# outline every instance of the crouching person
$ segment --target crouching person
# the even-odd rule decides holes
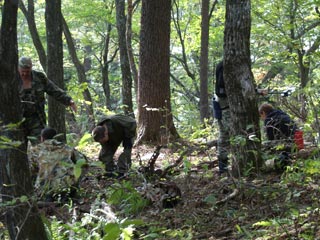
[[[136,132],[136,122],[134,118],[128,116],[117,114],[119,115],[111,115],[104,118],[97,124],[98,126],[93,129],[92,134],[93,139],[101,144],[101,149],[99,155],[99,160],[104,163],[107,177],[113,177],[120,178],[124,176],[131,167],[131,156],[134,139]],[[124,149],[118,158],[117,165],[115,165],[114,160],[114,156],[117,150],[121,143],[122,143]]]
[[[287,113],[277,109],[275,109],[271,104],[265,103],[259,106],[259,113],[261,118],[264,122],[266,136],[268,140],[263,146],[267,149],[275,149],[278,151],[280,150],[281,152],[276,160],[274,164],[276,169],[282,171],[291,163],[291,158],[290,154],[295,147],[294,139],[295,133],[297,130],[297,126]]]
[[[41,131],[41,143],[37,145],[35,151],[37,152],[38,168],[39,170],[35,184],[36,192],[41,199],[48,201],[65,201],[71,198],[75,198],[77,193],[78,188],[79,176],[76,176],[75,173],[81,174],[81,170],[79,171],[75,171],[76,167],[81,168],[81,164],[76,164],[78,160],[82,159],[83,163],[85,162],[85,157],[76,150],[70,147],[65,144],[54,139],[56,133],[55,129],[50,128],[46,128]]]

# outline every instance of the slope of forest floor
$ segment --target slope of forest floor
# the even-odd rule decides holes
[[[116,222],[120,226],[120,230],[124,233],[127,225],[123,224],[126,219],[140,219],[143,223],[133,225],[133,239],[320,239],[320,166],[319,161],[313,153],[304,151],[303,158],[296,157],[294,165],[290,169],[283,173],[272,171],[265,173],[254,179],[235,179],[229,176],[218,176],[215,155],[215,146],[204,150],[184,151],[176,149],[163,148],[155,154],[155,147],[143,146],[135,148],[133,154],[135,163],[133,169],[125,179],[108,179],[103,176],[103,170],[94,164],[99,147],[95,146],[91,149],[85,149],[90,161],[81,183],[81,198],[72,207],[68,205],[43,207],[41,211],[45,213],[49,219],[53,217],[64,223],[75,226],[75,222],[81,223],[77,230],[86,228],[87,233],[106,236],[102,239],[117,239],[107,234],[107,229],[97,230],[99,220]],[[152,169],[156,176],[148,175],[145,168],[144,174],[138,172],[139,162],[145,166],[152,158],[156,159],[155,168],[163,171]],[[181,190],[181,199],[173,206],[164,206],[164,200],[171,194],[178,194],[177,188]],[[157,177],[162,174],[164,169],[170,169],[164,178]],[[63,234],[70,239],[70,229]],[[89,238],[83,232],[81,239]],[[96,227],[95,231],[87,229]],[[79,236],[73,239],[80,239]]]

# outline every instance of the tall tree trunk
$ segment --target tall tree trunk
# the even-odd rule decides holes
[[[126,41],[128,54],[131,71],[134,82],[134,88],[136,97],[137,95],[138,75],[138,73],[134,58],[134,56],[132,46],[132,20],[134,5],[132,4],[132,0],[128,0],[127,3],[127,16],[126,35]]]
[[[308,82],[309,82],[310,60],[309,62],[308,57],[304,56],[304,55],[299,49],[297,52],[298,62],[300,69],[300,79],[301,87],[302,89],[306,87]],[[307,107],[308,97],[304,94],[300,94],[300,98],[301,106],[300,110],[301,118],[302,121],[305,122],[307,121],[308,114]]]
[[[112,61],[109,61],[108,56],[109,53],[110,35],[112,29],[112,25],[110,23],[106,23],[107,25],[107,31],[105,37],[105,43],[103,56],[103,60],[101,64],[102,80],[102,84],[106,100],[106,105],[107,109],[111,110],[112,109],[111,98],[110,88],[109,77],[109,63]]]
[[[122,76],[122,101],[125,114],[129,114],[133,116],[132,90],[132,80],[128,55],[126,39],[126,27],[125,4],[125,0],[115,0],[116,4],[116,18],[118,34],[118,38],[120,53],[120,61]]]
[[[251,8],[250,0],[227,0],[226,5],[226,17],[224,37],[224,77],[231,113],[231,135],[234,139],[234,144],[231,144],[233,165],[232,171],[235,176],[242,176],[248,169],[253,173],[258,173],[262,163],[260,152],[261,145],[260,140],[260,133],[257,100],[253,75],[251,71],[250,50],[250,40],[251,18],[250,16]],[[255,138],[259,141],[254,141]]]
[[[147,141],[156,142],[160,144],[165,144],[171,139],[179,137],[173,123],[173,119],[171,110],[170,91],[170,66],[169,55],[170,33],[170,18],[171,0],[143,0],[142,5],[140,43],[140,66],[138,86],[138,135],[137,142]]]
[[[86,72],[84,64],[81,64],[80,60],[79,60],[71,33],[67,24],[64,18],[62,17],[63,30],[64,34],[72,61],[74,63],[77,73],[79,84],[87,84]],[[82,93],[84,98],[86,102],[84,104],[85,106],[86,116],[88,116],[88,129],[92,130],[95,124],[93,107],[92,104],[92,100],[90,92],[88,88],[89,87],[85,87]]]
[[[201,45],[200,68],[200,118],[203,123],[205,118],[209,118],[209,114],[208,93],[208,52],[209,30],[209,0],[202,0],[201,17],[202,17],[201,26]]]
[[[45,50],[39,36],[36,25],[34,15],[34,1],[32,0],[28,0],[28,8],[27,10],[22,0],[19,1],[19,6],[25,17],[28,23],[29,30],[35,47],[39,57],[39,59],[43,69],[46,71],[47,67],[47,59]]]
[[[47,44],[47,75],[50,80],[54,81],[56,85],[60,87],[61,89],[65,89],[64,85],[63,62],[63,55],[62,32],[62,23],[61,4],[61,0],[46,0],[46,9],[45,16],[46,22]],[[55,128],[58,133],[61,134],[60,140],[64,142],[66,141],[65,108],[66,107],[59,103],[49,96],[48,105],[48,123],[50,127]]]
[[[22,120],[21,107],[18,90],[19,86],[17,67],[18,58],[17,39],[17,17],[18,1],[13,1],[5,0],[2,10],[2,17],[0,39],[0,134],[3,138],[0,141],[0,186],[2,207],[8,204],[8,209],[5,209],[5,223],[11,239],[16,239],[20,240],[29,239],[48,239],[35,202],[34,201],[32,186],[26,151],[27,151],[23,132],[17,123]],[[14,200],[18,201],[15,205],[10,205]],[[8,138],[8,143],[3,139]],[[8,128],[8,124],[13,125]],[[16,143],[11,146],[10,143]],[[14,122],[17,125],[13,126]]]

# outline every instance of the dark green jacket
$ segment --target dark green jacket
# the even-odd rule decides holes
[[[122,115],[112,115],[102,118],[102,120],[97,124],[101,126],[106,124],[108,130],[109,141],[101,145],[101,149],[99,155],[99,160],[105,163],[106,171],[112,171],[116,168],[113,161],[113,157],[118,147],[122,142],[124,149],[124,153],[128,155],[127,158],[120,158],[119,156],[118,163],[118,171],[126,172],[129,163],[131,165],[131,151],[133,144],[133,139],[136,133],[136,120],[128,116]]]
[[[32,70],[31,75],[32,73],[32,85],[31,89],[23,89],[21,81],[20,96],[22,102],[23,112],[23,117],[27,118],[33,115],[37,114],[41,121],[44,125],[46,124],[45,105],[45,93],[53,97],[53,98],[66,106],[70,106],[71,97],[69,96],[61,89],[50,80],[47,77],[44,73],[38,71]]]
[[[102,125],[106,124],[108,128],[109,140],[107,144],[113,146],[113,148],[117,148],[121,143],[125,139],[131,139],[135,137],[136,131],[136,122],[134,118],[127,116],[119,114],[115,115],[112,115],[104,117],[101,121],[98,122],[98,125],[102,126]]]

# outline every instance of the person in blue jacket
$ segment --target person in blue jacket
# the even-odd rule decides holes
[[[266,133],[268,140],[286,140],[293,141],[295,132],[297,130],[297,126],[293,120],[292,120],[288,114],[280,110],[274,108],[271,104],[265,103],[259,107],[259,113],[261,118],[264,122]]]
[[[273,146],[273,142],[277,145],[278,143],[283,144],[283,148],[281,153],[279,155],[274,161],[274,165],[275,169],[281,172],[285,170],[287,166],[291,164],[291,158],[290,153],[294,149],[295,143],[295,133],[298,129],[295,123],[288,114],[280,110],[276,109],[270,104],[264,102],[259,108],[259,113],[261,118],[264,122],[267,139],[270,141],[265,143],[268,148]]]

